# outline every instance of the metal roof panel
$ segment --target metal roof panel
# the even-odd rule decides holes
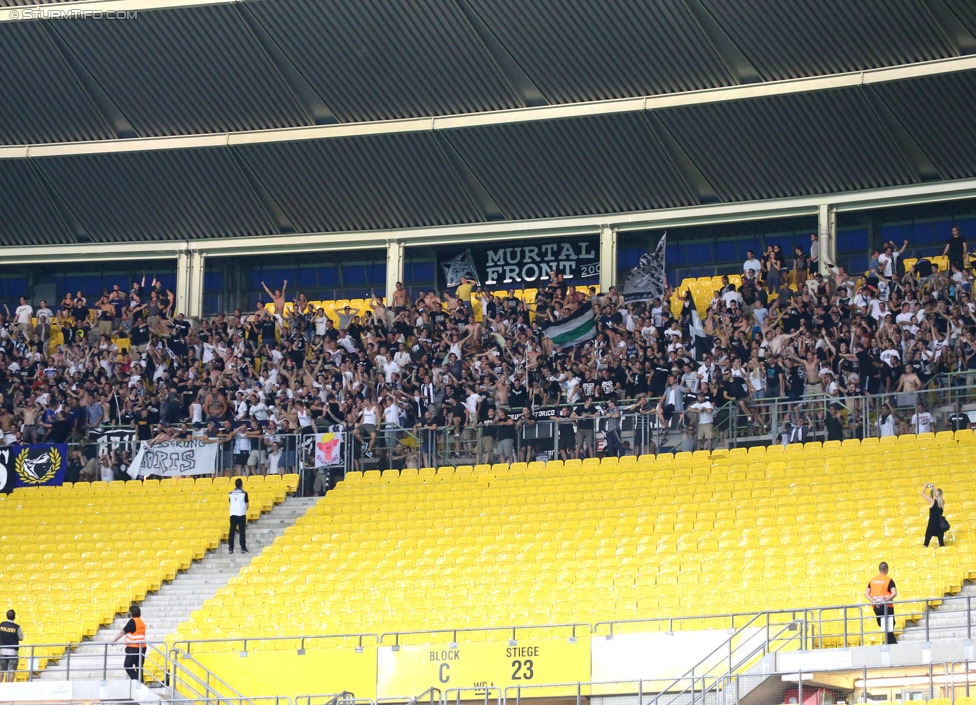
[[[141,136],[188,134],[280,128],[312,124],[241,18],[235,5],[221,5],[140,13],[136,21],[62,21],[51,24]]]
[[[465,129],[449,132],[448,138],[508,219],[515,220],[616,212],[693,205],[696,200],[640,114],[621,114],[611,116]]]
[[[520,103],[470,25],[451,0],[281,0],[277,2],[249,2],[248,7],[341,122],[350,122],[473,112],[520,107]]]
[[[784,3],[780,0],[697,0],[706,8],[730,38],[753,64],[765,81],[780,80],[806,76],[839,73],[952,57],[955,51],[924,4],[915,0],[843,0],[793,0]]]
[[[239,152],[298,231],[307,232],[377,229],[477,222],[484,220],[431,134],[409,133],[328,140],[276,143],[238,147]]]
[[[695,90],[735,84],[735,80],[703,36],[701,29],[683,4],[667,0],[616,0],[612,2],[570,3],[547,0],[467,0],[551,103],[578,102]]]
[[[88,232],[94,242],[189,239],[272,234],[276,232],[271,220],[229,151],[224,149],[200,149],[150,152],[95,154],[82,156],[37,158],[34,162]]]
[[[0,160],[0,245],[35,245],[71,242],[73,238],[70,230],[58,215],[58,210],[43,182],[26,160],[5,160]]]
[[[705,104],[659,111],[657,115],[699,168],[724,201],[747,201],[883,187],[917,182],[918,178],[857,88],[721,103]]]
[[[39,21],[0,23],[0,144],[24,144],[106,139],[115,137],[78,81],[72,69],[48,35],[49,25]]]
[[[967,178],[976,175],[976,133],[974,129],[976,110],[976,71],[873,85],[870,88],[880,95],[896,117],[945,179]]]

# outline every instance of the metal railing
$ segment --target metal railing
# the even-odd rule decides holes
[[[961,405],[976,402],[976,384],[970,384],[971,376],[962,373],[933,377],[929,385],[913,392],[867,394],[835,397],[820,394],[794,399],[783,397],[745,400],[746,412],[738,404],[728,404],[718,410],[714,431],[717,439],[729,447],[781,443],[802,414],[806,422],[808,440],[827,440],[825,420],[833,408],[839,409],[844,429],[844,439],[881,437],[886,432],[879,420],[891,410],[893,435],[916,434],[921,432],[918,418],[913,426],[911,419],[916,412],[918,402],[924,404],[932,415],[934,431],[950,430],[946,419],[956,403]]]
[[[128,674],[123,664],[124,644],[109,642],[88,642],[83,643],[23,644],[19,646],[17,667],[14,671],[15,679],[33,681],[43,672],[48,674],[48,680],[54,680],[53,676],[63,674],[62,680],[69,681],[80,674],[95,675],[101,680],[107,680],[111,677],[128,678]],[[136,666],[140,676],[139,680],[148,684],[165,684],[169,660],[166,654],[167,646],[165,642],[148,642],[144,663]],[[163,665],[147,664],[151,655],[159,657]],[[93,653],[77,652],[80,647]]]
[[[335,647],[352,643],[358,651],[362,651],[364,646],[371,646],[380,644],[382,638],[376,634],[362,633],[364,634],[343,634],[264,637],[222,638],[176,641],[172,648],[188,656],[192,655],[195,645],[197,653],[207,653],[206,649],[199,649],[200,645],[205,644],[215,645],[220,644],[229,647],[221,651],[229,652],[233,651],[242,654],[248,653],[257,644],[264,646],[271,644],[276,646],[284,642],[295,650],[297,654],[301,655],[316,642],[327,642],[324,645],[320,643],[317,648],[330,648],[328,642],[333,642],[330,646]]]
[[[503,694],[502,689],[496,686],[484,686],[480,687],[456,688],[449,689],[444,692],[443,701],[443,705],[461,705],[462,702],[474,704],[480,701],[484,705],[500,705],[503,701]]]
[[[690,705],[704,701],[706,693],[713,693],[723,681],[715,677],[694,678],[671,678],[543,684],[509,686],[505,688],[499,702],[505,705],[521,705],[523,701],[536,702],[546,698],[556,699],[566,705],[574,701],[579,705],[593,702],[593,698],[623,698],[627,696],[636,696],[636,705],[670,702],[663,697],[680,698],[682,705]]]
[[[833,396],[819,394],[793,399],[786,397],[753,399],[731,402],[715,408],[711,434],[698,434],[698,417],[685,410],[662,422],[655,405],[648,413],[621,411],[619,434],[623,454],[646,455],[783,442],[784,422],[795,423],[799,415],[806,417],[809,440],[826,440],[825,420],[834,406],[840,410],[845,439],[880,437],[883,431],[879,421],[888,405],[895,416],[894,435],[920,432],[910,421],[918,402],[923,402],[932,414],[936,431],[947,430],[947,415],[955,403],[976,403],[976,371],[936,374],[919,391]],[[314,433],[277,434],[283,451],[279,472],[297,472],[302,478],[297,494],[307,497],[332,487],[351,470],[418,468],[593,457],[606,454],[608,419],[603,417],[581,419],[558,416],[562,405],[533,410],[532,424],[523,423],[516,409],[511,412],[517,423],[513,431],[503,431],[512,438],[510,447],[498,441],[499,427],[488,424],[461,427],[445,426],[434,429],[378,424],[375,441],[357,438],[353,431],[343,431],[342,453],[335,463],[325,468],[316,468]],[[81,448],[97,481],[101,478],[98,459],[104,452],[136,452],[138,444],[128,427],[95,430],[98,439],[69,443],[70,450]],[[235,453],[234,439],[219,445],[216,475],[244,474],[254,467],[257,475],[267,472],[266,450],[260,438],[252,441],[259,455],[257,466],[247,466],[251,453]],[[618,408],[625,410],[633,406],[633,401],[620,401]],[[120,467],[119,480],[128,478]]]
[[[794,646],[805,650],[863,645],[871,640],[883,641],[884,635],[870,604],[855,603],[784,610],[601,621],[593,623],[576,622],[538,625],[507,625],[491,627],[472,627],[376,633],[187,640],[174,643],[173,648],[188,654],[205,651],[200,645],[206,644],[226,646],[219,651],[244,653],[250,649],[283,650],[282,645],[301,653],[306,649],[353,645],[357,648],[387,646],[397,647],[405,643],[437,643],[447,638],[456,643],[467,634],[494,633],[501,639],[520,639],[528,631],[550,630],[552,638],[574,638],[578,636],[607,636],[638,631],[657,632],[698,631],[705,629],[729,631],[733,635],[747,629],[757,630],[763,635],[762,644],[755,647],[770,653]],[[962,631],[971,639],[976,621],[976,601],[970,596],[940,596],[896,601],[895,616],[898,621],[923,630],[927,642],[931,637]],[[934,616],[944,617],[949,614],[965,619],[965,627],[933,623]],[[958,609],[940,612],[933,611],[934,605],[948,605]],[[755,658],[758,651],[737,658]]]
[[[150,702],[154,705],[291,705],[292,701],[288,696],[252,696],[250,697],[221,697],[205,698],[195,697],[191,699],[166,697],[141,702]],[[92,705],[94,701],[90,699],[78,700],[59,700],[56,705]],[[122,702],[134,702],[132,701],[118,701]],[[117,702],[115,701],[102,701],[106,702]]]
[[[226,699],[251,705],[281,705],[285,702],[290,702],[287,698],[274,696],[253,698],[244,696],[229,684],[181,649],[174,647],[168,651],[166,663],[170,665],[168,682],[172,689],[172,693],[194,700]],[[188,668],[186,663],[191,664],[194,668]]]
[[[178,693],[197,702],[257,705],[290,705],[290,699],[282,697],[246,697],[180,649],[170,649],[165,642],[148,642],[141,661],[126,669],[124,662],[124,644],[91,641],[82,643],[38,644],[22,644],[19,648],[19,658],[14,674],[14,680],[35,681],[43,673],[47,674],[45,680],[73,680],[96,679],[101,681],[131,679],[131,671],[135,671],[138,681],[152,687],[170,687],[174,695]],[[187,663],[196,667],[196,671],[187,667]]]
[[[357,701],[355,694],[349,691],[343,691],[339,693],[329,694],[303,695],[297,696],[294,700],[294,705],[351,705]]]
[[[850,668],[819,667],[800,671],[772,670],[759,673],[738,673],[716,678],[650,679],[507,686],[497,699],[480,693],[461,697],[461,691],[450,690],[445,693],[444,705],[458,705],[463,700],[470,702],[480,701],[487,705],[521,705],[522,701],[542,702],[548,699],[558,699],[561,705],[589,705],[596,698],[603,697],[634,705],[665,705],[680,698],[682,704],[736,705],[761,683],[774,680],[785,696],[790,689],[796,690],[780,700],[775,690],[767,692],[767,702],[806,702],[804,691],[820,690],[826,686],[810,686],[806,682],[813,670],[828,677],[827,681],[836,684],[827,688],[836,691],[850,703],[945,699],[952,705],[959,699],[976,693],[976,661],[950,661],[945,662]]]

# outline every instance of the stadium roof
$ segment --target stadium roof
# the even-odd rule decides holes
[[[848,0],[842,3],[817,0],[620,0],[586,3],[545,0],[258,0],[204,5],[174,2],[159,10],[139,0],[58,4],[56,8],[138,10],[137,21],[10,20],[41,12],[17,0],[1,0],[0,29],[0,216],[0,245],[211,239],[297,233],[375,231],[620,213],[837,193],[976,177],[976,38],[976,11],[967,0]]]

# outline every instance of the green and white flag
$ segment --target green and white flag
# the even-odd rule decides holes
[[[557,348],[569,347],[593,339],[596,335],[596,319],[593,307],[588,301],[576,311],[568,317],[551,324],[543,330],[544,335],[551,340]]]

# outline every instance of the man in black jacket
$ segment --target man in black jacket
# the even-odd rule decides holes
[[[19,644],[25,638],[21,627],[13,621],[17,617],[14,609],[9,609],[6,614],[7,619],[0,624],[0,682],[13,682],[15,677],[19,660]]]

